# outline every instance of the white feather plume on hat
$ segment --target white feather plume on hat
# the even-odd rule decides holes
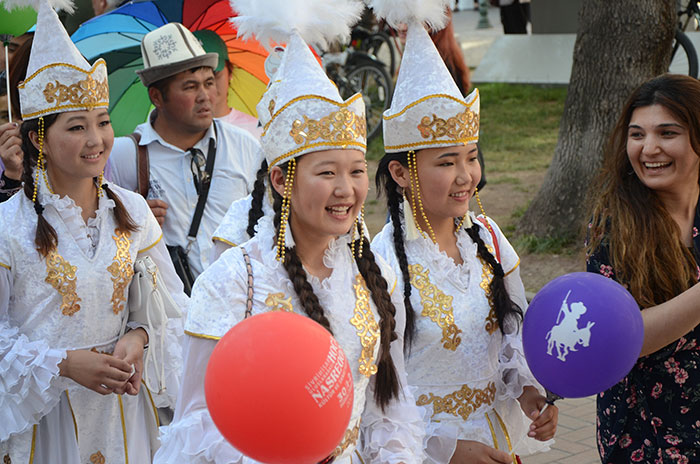
[[[324,46],[336,39],[345,40],[349,37],[350,27],[359,20],[364,5],[357,0],[230,0],[231,7],[239,15],[231,19],[238,31],[238,35],[244,39],[254,36],[264,47],[270,49],[273,43],[287,42],[292,31],[296,31],[308,43]]]
[[[74,4],[72,0],[4,0],[1,2],[8,11],[9,11],[15,8],[21,8],[30,7],[38,11],[41,3],[47,2],[54,10],[59,11],[63,10],[69,13],[74,13]]]
[[[450,7],[450,0],[366,0],[367,4],[371,7],[375,15],[378,18],[386,20],[389,25],[395,28],[402,24],[420,23],[429,26],[434,32],[444,28],[447,20],[446,9]]]

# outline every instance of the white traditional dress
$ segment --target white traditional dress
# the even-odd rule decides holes
[[[150,256],[159,267],[168,288],[179,305],[187,302],[161,239],[163,233],[142,197],[110,184],[140,229],[130,233],[117,232],[114,214],[115,202],[103,195],[95,215],[86,224],[72,198],[50,194],[44,182],[40,180],[38,198],[45,209],[43,215],[57,232],[58,247],[44,259],[36,250],[35,239],[37,216],[31,200],[21,192],[0,206],[0,378],[0,455],[6,463],[98,464],[107,463],[149,463],[158,445],[158,422],[156,407],[169,404],[168,395],[176,396],[182,362],[181,349],[174,333],[177,324],[169,326],[165,336],[165,372],[167,393],[158,398],[143,386],[137,396],[111,394],[103,396],[59,375],[58,364],[66,357],[66,350],[83,349],[111,353],[119,337],[123,320],[128,317],[127,296],[135,259],[140,254]],[[131,328],[139,326],[129,322]]]
[[[332,274],[322,281],[312,276],[307,277],[329,320],[335,337],[347,356],[354,381],[354,403],[350,422],[344,438],[336,451],[336,463],[422,463],[422,422],[410,392],[405,389],[406,381],[402,350],[405,321],[400,297],[391,296],[397,308],[396,331],[399,338],[392,343],[391,352],[401,384],[400,397],[392,402],[384,412],[376,405],[373,392],[374,384],[370,372],[377,359],[380,344],[379,317],[369,291],[360,274],[348,246],[348,235],[331,241],[324,258],[324,264],[332,269]],[[247,272],[241,248],[235,247],[225,252],[198,279],[195,285],[184,331],[188,336],[185,353],[185,373],[173,423],[162,431],[162,445],[155,458],[154,463],[254,463],[234,448],[222,437],[212,420],[206,406],[204,391],[204,376],[208,360],[218,340],[233,326],[244,319],[247,290]],[[285,268],[276,259],[276,236],[271,216],[264,216],[259,221],[256,236],[242,245],[249,255],[254,279],[253,314],[277,310],[292,311],[305,314]],[[394,287],[396,278],[383,261],[378,260],[391,291]],[[287,234],[287,244],[292,241],[291,234]]]
[[[478,257],[476,245],[464,230],[456,231],[457,245],[464,264],[458,265],[431,240],[420,235],[414,239],[404,240],[412,285],[411,302],[416,315],[416,334],[406,361],[409,386],[422,411],[425,423],[425,452],[429,463],[448,463],[454,453],[458,439],[478,441],[507,452],[510,444],[516,454],[529,454],[549,446],[526,436],[531,420],[524,415],[517,400],[525,386],[531,385],[541,389],[528,368],[523,353],[520,331],[509,326],[503,336],[487,296],[488,286],[493,277],[487,263]],[[528,307],[519,273],[519,257],[493,220],[488,219],[497,239],[508,292],[512,300],[524,310]],[[402,291],[402,276],[394,248],[392,223],[388,223],[372,242],[373,251],[387,260],[399,278],[398,293]],[[479,222],[480,236],[491,251],[495,249],[491,233]],[[476,217],[470,212],[472,222],[477,223]]]

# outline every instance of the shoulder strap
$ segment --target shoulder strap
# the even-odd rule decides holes
[[[136,149],[137,179],[137,192],[146,199],[148,194],[149,186],[150,171],[148,150],[147,146],[143,146],[139,145],[140,137],[139,133],[134,132],[134,133],[127,135],[133,140]]]
[[[252,267],[248,253],[244,247],[240,247],[241,251],[242,251],[246,266],[248,276],[247,283],[247,290],[246,309],[244,318],[247,318],[252,315],[254,283],[253,276]]]
[[[477,220],[483,224],[490,233],[492,237],[493,242],[497,261],[500,263],[501,262],[499,245],[497,240],[496,235],[493,229],[486,219],[485,217],[478,217]]]
[[[212,174],[216,155],[216,142],[214,138],[210,138],[205,169],[206,175],[204,181],[203,179],[201,190],[188,235],[191,241],[195,239],[200,225],[212,178]],[[214,133],[217,134],[216,122],[214,120]]]

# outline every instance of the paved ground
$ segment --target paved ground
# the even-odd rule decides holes
[[[558,431],[555,437],[556,442],[552,450],[548,452],[524,458],[523,464],[591,464],[600,463],[595,440],[595,397],[561,400],[556,403],[560,410]],[[479,13],[472,10],[456,12],[453,17],[454,28],[462,47],[468,66],[474,68],[478,66],[492,42],[503,34],[498,8],[489,8],[489,21],[493,27],[486,29],[476,29],[479,21]]]

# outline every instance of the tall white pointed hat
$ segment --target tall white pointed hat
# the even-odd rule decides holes
[[[264,129],[260,139],[269,168],[310,152],[339,148],[366,151],[366,124],[364,103],[360,94],[356,94],[345,100],[340,95],[335,85],[329,80],[321,66],[310,50],[308,44],[324,45],[336,38],[347,39],[352,24],[358,20],[363,6],[358,0],[231,0],[231,6],[239,15],[232,19],[241,37],[246,38],[253,36],[264,46],[271,48],[274,43],[287,43],[279,67],[257,107],[258,117]]]
[[[391,106],[383,114],[383,128],[385,151],[389,153],[436,147],[461,145],[478,141],[479,125],[479,94],[477,88],[464,99],[426,30],[426,26],[436,31],[444,28],[447,17],[445,13],[450,4],[450,0],[367,0],[378,18],[384,18],[391,27],[408,26],[406,43]]]
[[[109,98],[107,70],[104,60],[98,59],[92,67],[79,52],[69,37],[53,8],[57,8],[72,11],[73,5],[71,0],[30,0],[26,1],[14,0],[5,0],[6,7],[21,6],[34,6],[38,11],[36,30],[33,41],[25,80],[18,85],[22,118],[27,120],[59,112],[85,110],[109,106]]]

